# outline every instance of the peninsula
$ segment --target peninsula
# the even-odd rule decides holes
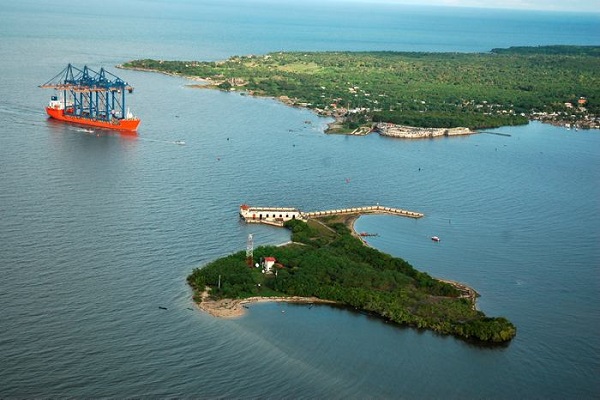
[[[430,330],[475,342],[494,344],[509,342],[516,334],[516,327],[504,317],[488,318],[474,306],[476,294],[472,289],[458,283],[439,280],[416,270],[407,262],[366,246],[351,228],[356,215],[340,215],[309,219],[305,222],[295,219],[285,222],[285,226],[292,231],[292,242],[283,246],[262,246],[253,250],[253,258],[248,260],[246,252],[242,251],[214,261],[201,268],[195,268],[187,280],[194,292],[194,298],[201,308],[215,316],[227,317],[240,315],[244,302],[272,300],[277,301],[315,302],[335,303],[370,313],[397,324]]]
[[[143,60],[130,61],[119,67],[178,75],[204,81],[196,86],[277,98],[287,104],[311,109],[320,114],[335,118],[328,131],[332,133],[363,134],[376,130],[389,136],[411,138],[445,136],[475,133],[475,130],[510,125],[526,124],[531,119],[573,128],[600,128],[600,46],[542,46],[495,49],[488,53],[344,52],[280,52],[263,55],[235,56],[219,62]]]

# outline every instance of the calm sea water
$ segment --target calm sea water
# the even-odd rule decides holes
[[[138,1],[74,7],[68,2],[22,1],[4,5],[0,18],[0,312],[0,397],[389,398],[592,398],[600,396],[600,297],[600,172],[600,137],[597,132],[567,130],[540,124],[498,129],[511,137],[484,134],[459,138],[407,142],[379,137],[328,136],[321,133],[328,120],[269,100],[187,88],[185,80],[154,74],[115,70],[112,66],[136,57],[218,60],[232,55],[284,50],[368,50],[481,51],[513,45],[600,44],[599,15],[561,14],[395,6],[364,6],[337,1],[326,4],[234,1]],[[405,259],[431,275],[465,282],[480,291],[479,308],[490,315],[509,317],[518,327],[518,337],[507,347],[485,350],[448,337],[388,325],[363,315],[325,306],[310,307],[276,303],[256,305],[241,320],[217,320],[195,310],[185,278],[193,268],[245,247],[246,235],[253,233],[257,245],[282,243],[290,238],[285,230],[239,223],[236,209],[241,204],[295,206],[307,211],[378,203],[425,212],[426,218],[413,220],[383,216],[364,216],[357,221],[357,230],[379,233],[369,244]],[[47,121],[42,109],[51,93],[37,88],[69,63],[109,68],[137,87],[129,105],[144,120],[136,139]],[[428,240],[433,234],[443,238],[439,244]]]

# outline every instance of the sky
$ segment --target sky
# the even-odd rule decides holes
[[[446,6],[489,8],[500,8],[511,9],[534,10],[557,11],[592,12],[600,13],[600,0],[373,0],[373,2],[386,3]],[[370,0],[361,0],[367,2]]]

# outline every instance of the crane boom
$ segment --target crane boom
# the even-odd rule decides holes
[[[52,117],[65,121],[88,125],[135,131],[140,121],[132,115],[125,106],[126,93],[133,93],[133,87],[117,76],[102,68],[98,72],[86,66],[81,69],[76,67],[69,63],[61,72],[39,87],[53,89],[62,94],[59,99],[58,95],[52,96],[51,101],[47,109],[48,114]]]

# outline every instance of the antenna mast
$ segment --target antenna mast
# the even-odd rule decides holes
[[[249,267],[253,267],[253,235],[249,234],[247,239],[246,254],[246,262]]]

